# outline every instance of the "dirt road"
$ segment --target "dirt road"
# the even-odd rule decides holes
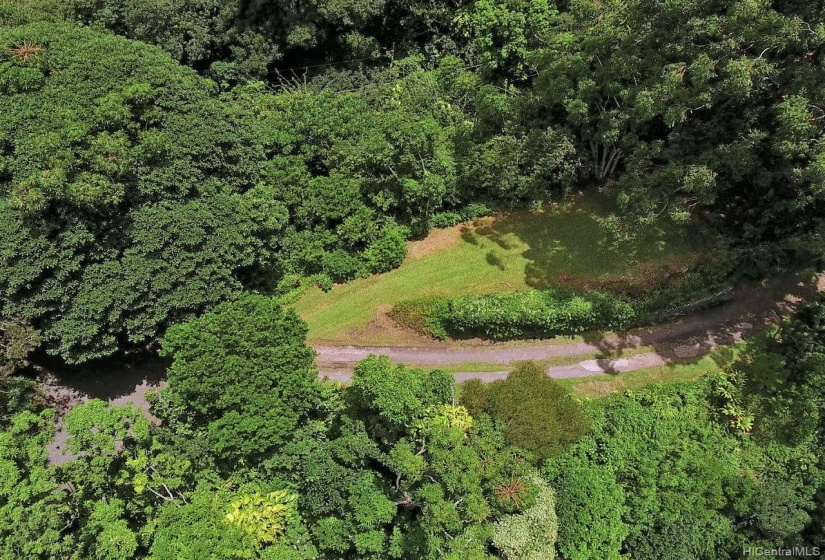
[[[705,355],[714,348],[738,342],[791,314],[803,300],[808,299],[825,290],[825,274],[805,280],[765,282],[761,285],[741,287],[734,292],[733,301],[672,323],[621,333],[591,333],[578,340],[564,339],[519,341],[511,343],[495,343],[478,340],[439,342],[407,346],[346,346],[316,345],[317,363],[322,376],[341,381],[349,380],[353,365],[370,354],[387,356],[394,362],[423,367],[454,366],[460,364],[502,364],[502,370],[456,374],[456,380],[475,378],[490,381],[504,377],[508,368],[513,362],[525,360],[539,361],[567,356],[596,356],[576,364],[550,367],[547,375],[560,378],[637,370],[675,361],[695,359]],[[652,346],[653,352],[624,358],[625,351]]]

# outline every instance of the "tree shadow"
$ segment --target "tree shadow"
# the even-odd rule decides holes
[[[489,252],[485,258],[487,263],[503,271],[505,268],[503,261],[493,253]]]
[[[113,401],[133,394],[137,388],[143,386],[160,387],[166,378],[166,371],[171,361],[148,353],[129,357],[121,356],[97,360],[78,366],[68,365],[56,358],[39,356],[36,363],[43,384],[47,387],[59,387],[66,391],[106,401]]]
[[[633,360],[640,348],[651,347],[653,355],[663,364],[692,364],[708,357],[721,369],[729,367],[736,359],[736,352],[732,346],[765,331],[796,312],[803,304],[817,296],[823,288],[820,277],[798,272],[755,284],[743,284],[736,287],[732,301],[713,306],[667,323],[640,328],[621,333],[598,331],[583,334],[583,340],[597,349],[596,363],[608,374],[621,374],[624,366],[623,359]]]
[[[652,227],[641,230],[635,235],[618,243],[601,221],[607,212],[602,203],[591,197],[566,200],[537,211],[509,213],[499,216],[491,222],[476,223],[462,231],[462,238],[467,242],[480,247],[489,244],[508,253],[523,246],[521,254],[527,261],[524,271],[526,285],[538,289],[554,286],[563,286],[580,289],[595,289],[626,280],[630,276],[643,276],[646,271],[640,265],[650,264],[665,267],[675,261],[693,257],[696,241],[682,231],[666,232]],[[490,250],[486,258],[496,255]]]

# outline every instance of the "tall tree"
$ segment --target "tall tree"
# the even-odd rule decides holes
[[[292,310],[284,311],[275,300],[257,295],[246,295],[234,301],[222,304],[200,318],[170,328],[163,340],[161,354],[174,360],[168,371],[169,387],[164,393],[164,417],[173,424],[187,426],[200,432],[225,470],[232,470],[239,464],[254,466],[287,442],[318,406],[319,392],[313,352],[304,345],[306,326]]]

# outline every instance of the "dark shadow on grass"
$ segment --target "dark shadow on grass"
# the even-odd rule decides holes
[[[479,241],[478,237],[472,228],[463,225],[460,229],[461,234],[461,238],[466,242],[472,245],[477,246],[479,245]]]
[[[488,252],[485,258],[487,263],[503,271],[505,267],[502,260],[494,254],[492,252]]]
[[[499,216],[492,224],[466,231],[462,238],[478,246],[482,238],[508,251],[522,244],[528,248],[521,254],[528,260],[525,270],[525,283],[532,288],[540,289],[559,285],[582,289],[597,289],[610,280],[625,275],[632,268],[642,262],[657,265],[676,245],[680,249],[686,247],[693,249],[695,245],[686,232],[676,231],[666,235],[661,231],[651,227],[637,233],[635,237],[617,244],[609,232],[600,224],[600,218],[608,213],[606,203],[595,200],[591,194],[588,199],[566,201],[543,211],[511,213]]]

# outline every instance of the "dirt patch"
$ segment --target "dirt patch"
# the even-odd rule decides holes
[[[44,395],[49,407],[54,408],[56,412],[55,439],[47,448],[50,464],[61,464],[76,457],[67,449],[68,434],[63,420],[67,412],[74,406],[86,403],[93,398],[101,399],[115,406],[134,405],[144,413],[150,421],[156,424],[160,421],[149,412],[148,391],[160,389],[166,386],[165,373],[169,364],[168,360],[148,357],[135,362],[122,364],[114,359],[82,367],[72,368],[67,366],[50,369],[42,368],[38,376],[38,386]]]
[[[435,229],[431,230],[423,240],[408,241],[408,251],[406,261],[412,261],[437,252],[457,246],[462,239],[468,240],[476,229],[489,227],[494,223],[496,218],[492,216],[479,218],[468,222],[463,222],[452,227]]]
[[[412,344],[431,343],[433,339],[425,335],[401,327],[391,318],[390,313],[394,307],[390,304],[383,304],[378,307],[372,319],[363,327],[351,331],[346,335],[346,340],[362,340],[381,341],[385,343],[402,344]]]
[[[408,251],[406,261],[412,261],[437,252],[457,246],[461,239],[462,232],[461,228],[467,226],[458,225],[448,228],[432,230],[424,239],[408,242]]]

